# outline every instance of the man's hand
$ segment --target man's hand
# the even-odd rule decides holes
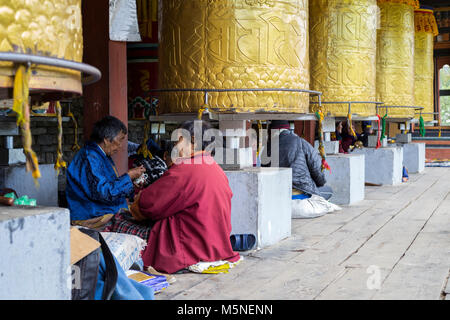
[[[131,180],[134,180],[140,177],[145,171],[145,170],[144,166],[141,165],[141,166],[131,169],[128,172],[129,177],[130,175]]]

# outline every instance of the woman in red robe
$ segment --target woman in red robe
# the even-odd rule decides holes
[[[172,154],[177,159],[173,159],[173,165],[156,181],[138,195],[131,208],[132,215],[137,220],[149,219],[155,222],[150,232],[147,246],[143,253],[142,258],[146,267],[151,266],[160,272],[173,273],[201,261],[211,262],[221,260],[235,262],[240,259],[239,253],[233,251],[230,243],[231,223],[231,202],[232,194],[227,177],[221,168],[205,149],[207,144],[200,139],[201,145],[197,143],[194,134],[194,121],[184,122],[181,127],[188,135],[180,135],[177,143]],[[203,120],[201,132],[205,132],[209,127]]]

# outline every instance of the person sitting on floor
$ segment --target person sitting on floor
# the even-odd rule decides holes
[[[308,142],[290,130],[289,122],[284,120],[273,120],[270,125],[270,130],[280,130],[279,139],[279,167],[283,167],[292,168],[292,180],[294,193],[303,193],[309,195],[318,195],[327,200],[330,199],[333,193],[331,187],[325,185],[326,181],[325,176],[321,169],[322,159],[316,149]]]
[[[351,148],[351,146],[353,146],[357,140],[355,136],[354,137],[349,126],[348,121],[344,121],[339,123],[336,129],[336,134],[337,140],[341,141],[340,142],[339,151],[341,153],[348,153]],[[351,124],[351,125],[354,131],[354,129],[353,124]]]
[[[178,140],[171,155],[174,162],[162,177],[138,194],[130,209],[133,216],[138,220],[150,219],[154,224],[150,233],[147,246],[144,250],[142,257],[145,266],[151,266],[160,272],[173,273],[184,269],[201,261],[209,262],[223,260],[234,262],[240,261],[240,255],[232,250],[230,239],[231,227],[231,202],[232,194],[227,177],[221,168],[214,160],[210,153],[205,152],[208,142],[197,145],[194,135],[195,121],[189,121],[182,124],[179,129],[184,129],[188,135],[179,135]],[[202,121],[202,135],[209,127],[208,123]]]
[[[359,136],[358,134],[358,140],[361,141],[364,147],[368,147],[368,140],[369,136],[373,134],[374,131],[373,130],[371,123],[371,121],[363,121],[362,124],[362,132]]]
[[[124,142],[127,134],[127,128],[120,120],[112,116],[106,116],[95,124],[89,141],[85,145],[75,156],[68,167],[67,172],[66,196],[72,224],[95,229],[102,229],[109,220],[120,210],[128,207],[127,198],[134,196],[134,186],[132,181],[140,176],[145,170],[142,166],[131,169],[125,174],[119,176],[111,156],[119,150]]]

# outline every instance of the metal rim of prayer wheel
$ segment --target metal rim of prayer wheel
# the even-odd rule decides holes
[[[159,0],[160,63],[159,88],[172,88],[176,89],[191,88],[205,89],[262,88],[300,88],[309,89],[308,14],[308,4],[306,0],[273,1],[269,0],[254,1],[246,0],[227,1],[219,0],[212,1],[204,0]],[[209,99],[209,109],[218,113],[277,112],[307,113],[309,108],[309,95],[301,92],[211,92]],[[202,94],[197,92],[172,92],[159,94],[161,113],[182,113],[195,112],[202,108],[203,100]]]
[[[0,53],[13,53],[59,59],[82,63],[83,43],[81,0],[47,0],[43,1],[33,0],[2,0],[0,6]],[[81,73],[75,69],[55,66],[48,64],[30,64],[31,72],[28,87],[33,98],[37,96],[45,100],[55,100],[82,95]],[[11,59],[4,59],[0,64],[0,92],[2,98],[11,97],[11,93],[17,71],[18,63]]]
[[[414,55],[415,71],[415,100],[416,104],[424,107],[423,112],[421,110],[420,114],[425,122],[434,120],[434,56],[434,37],[439,33],[434,15],[433,10],[422,7],[415,10],[415,51]]]
[[[311,89],[322,91],[325,104],[323,108],[326,115],[339,117],[347,116],[349,111],[347,104],[351,101],[355,102],[350,111],[360,116],[375,116],[376,86],[376,55],[377,17],[376,13],[378,9],[376,0],[323,0],[321,1],[311,1],[309,9],[310,33],[310,43]],[[312,104],[311,108],[314,112],[316,107]],[[368,101],[368,103],[361,103],[361,101]]]
[[[414,25],[414,9],[418,7],[418,1],[414,0],[378,0],[378,5],[380,9],[380,27],[377,33],[377,100],[384,102],[386,106],[391,106],[391,109],[385,108],[379,108],[380,114],[384,115],[388,112],[388,118],[414,118],[414,106],[416,106],[414,95],[414,36],[415,32]],[[396,106],[400,108],[393,108]]]

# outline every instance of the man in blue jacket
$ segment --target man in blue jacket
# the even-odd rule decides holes
[[[137,168],[130,169],[127,173],[119,176],[111,156],[117,152],[126,141],[127,128],[120,120],[112,116],[106,116],[95,124],[90,139],[80,151],[74,157],[67,170],[66,196],[71,217],[72,224],[85,226],[89,228],[100,229],[122,208],[128,209],[127,198],[131,198],[134,193],[134,186],[132,181],[138,178],[145,170],[142,166]]]

